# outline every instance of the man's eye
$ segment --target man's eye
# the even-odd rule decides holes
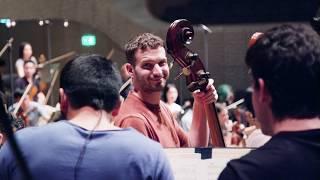
[[[152,69],[153,65],[151,64],[144,64],[142,67],[145,69]]]
[[[159,66],[163,66],[167,64],[167,62],[163,61],[164,62],[160,62],[159,65]]]

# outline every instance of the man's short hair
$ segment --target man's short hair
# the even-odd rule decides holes
[[[281,120],[288,117],[298,119],[320,117],[320,40],[318,35],[309,27],[302,25],[283,25],[269,30],[248,50],[246,57],[246,63],[249,67],[254,80],[255,88],[259,88],[257,81],[259,77],[262,78],[272,98],[271,106],[274,116]]]
[[[136,62],[135,55],[135,54],[138,49],[145,50],[148,48],[153,49],[155,49],[159,47],[164,47],[164,41],[159,37],[153,34],[149,33],[142,33],[144,34],[140,34],[131,39],[124,47],[127,60],[131,65],[135,65],[135,60]]]
[[[71,107],[78,109],[85,106],[89,106],[97,110],[101,109],[105,110],[109,112],[114,109],[117,104],[119,100],[119,91],[121,83],[121,79],[119,73],[111,61],[99,55],[85,55],[76,58],[70,61],[66,64],[62,70],[60,80],[60,87],[63,88],[68,97]]]

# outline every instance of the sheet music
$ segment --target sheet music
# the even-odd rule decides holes
[[[214,148],[212,152],[212,159],[201,160],[201,154],[197,153],[193,153],[196,151],[192,148],[173,148],[169,149],[165,149],[165,151],[172,167],[174,175],[176,180],[212,180],[217,179],[219,175],[226,165],[231,159],[235,159],[240,157],[246,154],[251,151],[251,149],[237,148]]]

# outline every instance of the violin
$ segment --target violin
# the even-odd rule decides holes
[[[17,113],[16,118],[14,120],[14,125],[17,129],[21,129],[25,127],[26,127],[29,122],[29,119],[27,115],[23,110],[24,109],[20,108],[19,109]]]
[[[34,100],[38,100],[37,97],[39,93],[41,93],[45,94],[46,90],[47,92],[48,87],[47,83],[41,80],[39,80],[38,85],[37,87],[34,83],[32,86],[29,92],[29,95],[30,99]]]
[[[204,92],[209,81],[209,77],[210,73],[206,71],[202,62],[197,53],[195,53],[188,49],[185,45],[191,44],[194,35],[194,31],[192,25],[188,20],[184,19],[180,19],[173,22],[170,26],[167,32],[166,42],[167,46],[167,51],[172,57],[177,64],[182,68],[182,73],[178,76],[183,75],[186,77],[186,82],[188,90],[192,92],[198,89]],[[208,123],[210,131],[211,140],[211,144],[216,147],[225,147],[225,144],[221,128],[218,119],[218,117],[214,102],[211,104],[205,105],[205,110]]]

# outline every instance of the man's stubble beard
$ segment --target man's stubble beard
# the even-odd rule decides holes
[[[157,92],[161,92],[163,91],[165,86],[166,80],[164,82],[160,82],[160,83],[155,85],[151,85],[146,83],[143,88],[143,91],[146,92],[150,93]]]

